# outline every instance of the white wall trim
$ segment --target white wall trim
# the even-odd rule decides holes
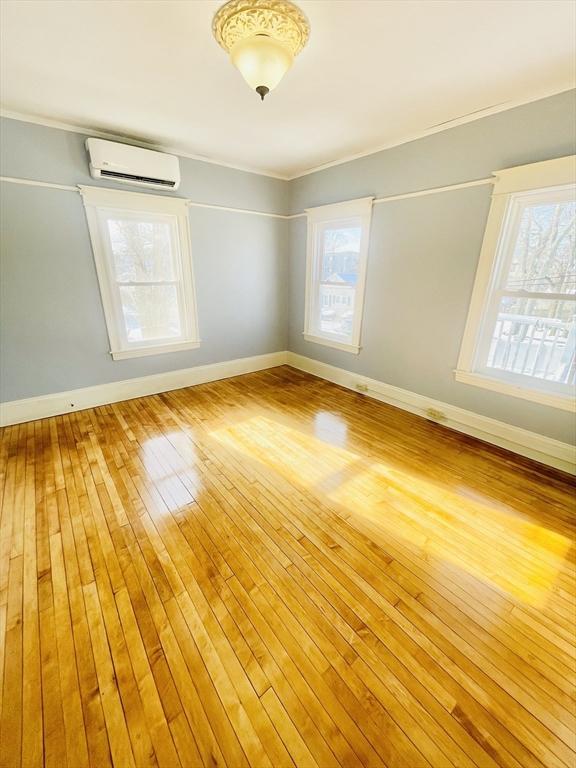
[[[458,382],[505,394],[530,401],[538,404],[561,409],[572,413],[576,413],[576,402],[575,398],[518,385],[511,382],[469,371],[455,369],[454,376]]]
[[[557,95],[574,89],[574,82],[566,83],[564,87],[543,90],[528,98],[507,101],[446,121],[434,126],[400,137],[393,141],[315,166],[288,177],[286,180],[290,181],[321,171],[359,159],[421,139],[487,117]]]
[[[137,378],[114,382],[9,402],[0,403],[0,427],[49,417],[121,401],[165,392],[275,367],[285,364],[287,359],[287,353],[283,351],[205,365]]]
[[[137,347],[133,349],[117,350],[110,350],[113,360],[122,360],[140,357],[151,356],[195,349],[199,348],[201,344],[201,340],[195,341],[188,341],[177,343],[170,343],[159,345],[154,345]]]
[[[305,214],[286,215],[277,213],[260,211],[251,209],[244,209],[240,208],[223,206],[214,204],[201,203],[189,200],[187,204],[191,207],[197,207],[244,214],[284,219],[289,219],[305,215]]]
[[[488,369],[489,348],[502,297],[506,294],[506,278],[513,252],[523,208],[527,204],[550,201],[573,200],[573,186],[576,175],[576,155],[495,171],[491,203],[485,229],[455,375],[458,381],[502,392],[538,403],[574,411],[573,389],[568,385],[561,385],[540,381],[533,381],[511,372]],[[522,295],[538,297],[535,291],[524,291]]]
[[[494,171],[493,174],[496,178],[494,194],[506,194],[532,191],[530,190],[540,191],[552,187],[568,185],[572,188],[576,182],[576,155],[570,155],[549,160],[541,161]]]
[[[85,210],[112,356],[114,360],[150,355],[159,352],[179,351],[199,347],[197,305],[194,274],[193,252],[190,234],[187,200],[182,198],[145,194],[139,192],[80,185],[80,190]],[[129,217],[139,222],[144,217],[161,223],[170,230],[170,248],[174,271],[172,283],[177,295],[177,307],[180,329],[180,337],[144,342],[131,341],[127,333],[120,287],[117,280],[108,222],[116,216]]]
[[[473,187],[489,185],[493,185],[496,180],[494,177],[486,178],[456,183],[440,187],[427,188],[413,192],[409,192],[386,196],[378,198],[373,198],[372,204],[375,205],[436,194]],[[283,217],[284,218],[291,219],[306,216],[309,211],[313,211],[317,208],[330,207],[328,204],[327,206],[318,206],[315,208],[309,208],[302,212]],[[330,205],[338,206],[342,203],[338,202]]]
[[[15,401],[0,403],[0,426],[6,426],[169,391],[276,367],[286,364],[370,397],[430,419],[428,409],[442,412],[447,416],[438,423],[569,473],[576,474],[576,449],[569,444],[406,390],[290,352],[282,351],[260,355],[83,388]]]
[[[412,142],[468,123],[560,94],[574,89],[574,83],[570,82],[559,88],[545,89],[527,98],[505,101],[441,123],[413,133],[402,136],[392,141],[312,167],[292,175],[267,172],[187,152],[177,147],[165,146],[157,142],[135,139],[124,134],[84,127],[55,120],[42,116],[4,109],[0,110],[1,117],[91,136],[130,143],[137,146],[178,155],[182,157],[284,181],[291,181],[336,166],[343,164]]]
[[[304,216],[305,214],[288,215],[271,212],[267,212],[255,210],[223,206],[215,204],[203,203],[194,201],[187,198],[183,198],[166,195],[156,196],[161,197],[166,200],[184,200],[189,207],[197,207],[237,213],[284,219],[290,219],[299,216]],[[74,186],[36,180],[4,176],[0,176],[0,182],[11,183],[39,187],[58,189],[63,191],[67,191],[81,193],[83,188],[90,189],[99,189],[105,192],[127,191],[104,187],[99,187],[80,185]],[[140,189],[137,193],[136,190],[127,190],[140,194],[150,195],[151,194]]]
[[[313,334],[309,334],[303,331],[303,338],[307,341],[313,343],[318,344],[354,354],[357,355],[360,351],[361,347],[359,345],[348,343],[344,343],[328,338]]]
[[[0,109],[0,117],[43,126],[59,130],[63,130],[88,136],[126,143],[136,146],[177,155],[181,157],[257,175],[285,181],[289,180],[287,176],[264,171],[215,159],[209,157],[188,152],[182,149],[152,141],[137,139],[122,133],[96,129],[55,120],[42,116],[9,110]]]
[[[11,183],[23,185],[50,188],[80,193],[80,190],[78,186],[63,185],[55,183],[22,178],[4,176],[0,176],[0,181],[7,183]]]
[[[566,443],[470,411],[339,368],[288,351],[287,363],[293,367],[340,385],[352,390],[434,421],[455,430],[472,436],[569,473],[576,474],[576,448]],[[429,409],[443,413],[446,418],[433,420],[428,413]]]
[[[481,179],[458,183],[453,184],[440,187],[428,188],[418,191],[405,193],[373,199],[373,205],[423,196],[472,187],[495,184],[495,179],[491,177]]]
[[[358,354],[362,327],[368,254],[370,237],[373,197],[365,197],[317,207],[306,209],[307,219],[305,306],[304,336],[309,341],[333,346],[341,350]],[[355,293],[352,325],[349,338],[344,340],[328,332],[322,332],[320,326],[321,312],[320,289],[321,266],[325,228],[359,225],[361,233],[358,258],[358,273]]]
[[[424,196],[495,183],[495,177],[451,184],[453,185],[431,188],[373,199],[373,205]],[[191,207],[195,207],[222,211],[290,220],[307,216],[307,211],[291,214],[284,214],[232,207],[194,201],[186,198],[187,204]],[[58,189],[73,192],[81,192],[82,185],[72,186],[30,179],[4,176],[0,176],[0,182],[12,183],[25,185]],[[170,196],[163,196],[169,199],[174,199]],[[143,195],[149,193],[140,191]],[[100,187],[105,190],[110,188]]]

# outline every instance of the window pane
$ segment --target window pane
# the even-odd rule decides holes
[[[320,331],[324,333],[336,334],[345,339],[351,337],[354,317],[355,287],[342,283],[320,283]]]
[[[134,342],[181,337],[182,333],[178,308],[178,300],[176,286],[172,285],[152,285],[148,286],[120,286],[120,293],[126,333],[129,342]]]
[[[326,228],[323,232],[321,258],[321,273],[320,278],[321,282],[335,283],[346,283],[355,286],[358,278],[360,244],[361,236],[361,226],[356,227],[334,228]]]
[[[319,331],[339,336],[343,342],[352,337],[355,297],[359,267],[361,226],[349,226],[347,227],[327,227],[323,229],[321,244],[321,263],[319,293]]]
[[[169,223],[164,221],[139,221],[132,219],[108,219],[107,223],[117,282],[147,282],[168,281],[176,279],[171,244],[171,228]]]
[[[576,302],[572,300],[560,301],[544,299],[505,297],[501,301],[491,343],[488,359],[488,367],[525,375],[548,381],[569,384],[575,382],[575,349],[576,329],[575,318]]]
[[[576,201],[525,206],[523,212],[506,285],[507,289],[539,292],[576,293],[576,251],[575,246],[576,232],[575,227]]]

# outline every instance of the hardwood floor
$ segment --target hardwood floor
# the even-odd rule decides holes
[[[574,487],[568,477],[289,368],[282,368],[3,429],[0,588],[1,685],[0,765],[4,767],[207,766],[394,766],[406,768],[463,766],[525,768],[575,765],[574,540]]]

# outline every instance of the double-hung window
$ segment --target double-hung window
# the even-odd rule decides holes
[[[456,380],[568,410],[574,410],[576,316],[576,157],[568,157],[497,172],[491,206],[456,376]]]
[[[322,344],[357,354],[360,348],[360,339],[372,203],[372,197],[308,209],[306,305],[304,338],[308,341]]]
[[[199,346],[190,244],[187,201],[183,199],[89,187],[81,187],[95,259],[110,343],[112,358],[119,359],[190,349]]]

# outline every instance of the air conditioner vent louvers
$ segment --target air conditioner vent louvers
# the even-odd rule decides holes
[[[166,186],[166,187],[173,188],[176,186],[175,182],[166,180],[123,173],[102,169],[100,172],[100,176],[123,179],[125,180],[142,182]]]
[[[90,173],[93,178],[100,179],[111,179],[120,184],[127,184],[151,188],[174,190],[178,189],[180,184],[179,160],[177,156],[157,151],[91,137],[86,139],[86,148],[88,153]]]

